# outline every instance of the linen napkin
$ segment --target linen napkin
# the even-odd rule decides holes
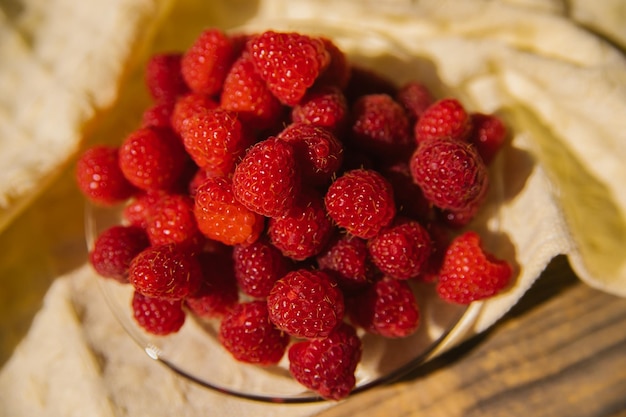
[[[472,308],[473,316],[445,348],[490,327],[517,302],[555,255],[566,254],[579,277],[588,284],[616,295],[626,296],[626,269],[621,252],[626,229],[626,195],[620,181],[626,174],[620,163],[626,156],[626,99],[626,62],[622,52],[613,46],[626,44],[622,26],[612,23],[626,20],[626,14],[618,1],[596,2],[573,2],[573,10],[562,10],[557,2],[531,0],[443,2],[439,1],[385,2],[384,9],[372,9],[380,2],[325,1],[297,2],[265,0],[252,7],[233,2],[213,2],[199,14],[200,2],[144,2],[144,12],[158,21],[149,36],[134,30],[124,35],[127,42],[149,43],[143,36],[153,37],[160,49],[176,46],[167,39],[179,26],[165,23],[186,16],[191,36],[193,24],[262,26],[269,21],[307,18],[383,33],[408,50],[415,61],[415,75],[462,98],[474,111],[497,112],[507,121],[513,133],[511,144],[496,161],[503,198],[498,213],[489,212],[485,221],[488,247],[502,256],[515,260],[518,272],[514,285],[500,296]],[[333,403],[302,405],[264,404],[223,396],[185,381],[153,362],[134,343],[114,319],[95,284],[95,275],[84,262],[83,229],[74,221],[82,216],[82,204],[72,185],[71,166],[63,174],[53,175],[63,163],[61,157],[54,168],[33,179],[39,185],[47,175],[55,179],[30,206],[20,205],[0,237],[2,252],[2,304],[26,315],[39,305],[22,286],[35,281],[39,294],[46,293],[40,310],[0,371],[0,416],[120,416],[279,415],[312,416]],[[86,128],[115,99],[115,91],[99,102],[88,92],[78,113],[52,113],[42,110],[37,117],[63,127],[69,146],[62,153],[72,159]],[[119,140],[104,135],[128,127],[119,115],[134,107],[121,96],[110,114],[103,116],[89,140]],[[33,58],[27,39],[4,10],[2,44],[21,44],[16,62]],[[108,81],[116,87],[132,77],[132,60],[137,67],[142,54],[127,48],[117,58],[129,65],[108,70]],[[25,138],[36,134],[21,117],[4,117],[7,132],[28,132]],[[50,8],[27,14],[27,22],[52,22],[60,18]],[[0,72],[11,74],[15,84],[28,84],[15,63],[6,68],[3,59]],[[45,68],[53,85],[63,63],[50,57]],[[112,19],[107,30],[85,34],[97,41],[117,36]],[[55,277],[50,287],[44,278],[29,282],[26,277],[51,273]],[[60,30],[44,42],[67,40],[71,35]],[[96,60],[97,48],[79,52]],[[30,40],[44,26],[32,23]],[[607,37],[592,35],[573,19]],[[21,91],[38,98],[35,91],[14,89],[18,101]],[[44,265],[32,266],[27,260],[39,258]],[[66,54],[79,54],[70,43]],[[24,3],[24,10],[37,10],[33,4]],[[2,150],[11,148],[3,137]],[[71,10],[68,1],[61,10]],[[23,279],[16,283],[7,276]]]

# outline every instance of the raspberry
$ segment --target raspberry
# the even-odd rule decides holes
[[[147,88],[152,98],[156,101],[170,101],[174,99],[178,96],[188,92],[188,88],[183,78],[181,71],[181,64],[182,54],[178,53],[159,53],[151,56],[147,62],[144,75]]]
[[[413,81],[405,84],[399,89],[395,97],[396,100],[403,106],[409,117],[411,124],[416,123],[427,108],[433,104],[435,100],[428,87],[421,83]]]
[[[301,193],[295,204],[286,215],[270,219],[268,223],[267,232],[273,245],[280,249],[283,255],[295,260],[304,260],[319,253],[324,247],[333,233],[333,225],[327,216],[321,196],[313,190]]]
[[[80,157],[77,162],[75,174],[77,185],[82,194],[91,202],[98,205],[106,206],[110,206],[118,204],[126,200],[136,193],[137,189],[126,179],[119,165],[119,151],[117,147],[101,146],[94,146],[83,153]]]
[[[134,257],[150,245],[148,238],[145,232],[142,228],[134,226],[127,226],[117,225],[109,228],[99,234],[94,243],[94,247],[89,254],[89,261],[98,274],[103,277],[113,279],[123,283],[128,283],[128,271],[130,263]]]
[[[415,125],[414,134],[418,144],[429,139],[448,138],[460,140],[465,140],[469,133],[471,126],[470,116],[462,105],[457,99],[451,98],[445,98],[435,102],[424,111]]]
[[[141,127],[171,128],[171,119],[174,108],[175,101],[161,101],[156,103],[155,103],[143,112],[142,117]]]
[[[440,270],[437,291],[440,297],[448,301],[461,304],[468,304],[473,301],[480,300],[496,295],[508,285],[512,276],[512,267],[508,262],[498,259],[483,248],[481,238],[476,232],[468,231],[453,239],[444,256],[443,263]]]
[[[225,175],[231,173],[237,160],[241,157],[251,142],[236,114],[220,108],[215,108],[195,115],[187,119],[181,131],[184,146],[188,153],[198,166],[206,171],[219,175]]]
[[[477,203],[485,194],[485,190],[488,186],[488,173],[485,165],[475,149],[471,144],[448,138],[424,140],[411,157],[410,164],[411,173],[414,180],[421,188],[426,198],[439,208],[446,210],[461,211]]]
[[[346,289],[351,289],[356,287],[360,287],[372,281],[376,274],[376,269],[371,260],[366,241],[358,237],[346,234],[336,235],[336,236],[322,253],[317,258],[317,263],[320,269],[334,271],[338,279],[339,284]]]
[[[158,190],[153,191],[146,191],[139,193],[131,200],[127,206],[125,206],[122,215],[123,217],[128,223],[145,229],[148,225],[149,219],[154,213],[154,207],[161,197],[168,193]]]
[[[289,272],[275,283],[267,298],[267,302],[270,320],[280,329],[295,337],[304,338],[311,338],[326,337],[342,321],[344,313],[344,303],[343,294],[329,275],[323,271],[304,269],[298,269]]]
[[[258,239],[264,228],[264,217],[248,209],[235,199],[232,186],[232,182],[229,178],[221,177],[214,177],[206,180],[196,191],[194,213],[200,231],[208,238],[230,245],[252,243]]]
[[[501,119],[494,115],[478,113],[471,114],[472,129],[469,136],[469,142],[475,145],[485,164],[489,165],[505,141],[507,136],[507,129]]]
[[[255,242],[248,245],[236,245],[233,250],[234,268],[235,276],[240,289],[246,294],[255,298],[264,298],[268,296],[275,282],[292,269],[292,262],[282,254],[279,249],[273,246],[264,236]]]
[[[144,190],[169,189],[173,187],[182,175],[186,167],[188,157],[178,138],[169,129],[141,128],[131,133],[120,146],[119,156],[120,166],[124,175],[133,185]]]
[[[172,300],[148,297],[136,291],[134,291],[131,303],[134,319],[143,329],[152,334],[163,336],[177,332],[183,326],[186,316],[182,306],[182,300]]]
[[[267,217],[277,217],[286,214],[293,205],[300,189],[300,174],[297,168],[294,149],[290,144],[274,137],[270,137],[252,146],[235,169],[232,180],[234,194],[237,200],[250,210]]]
[[[413,180],[410,169],[409,164],[405,162],[397,162],[381,168],[381,173],[389,182],[392,186],[396,205],[399,214],[411,218],[419,220],[426,220],[430,218],[432,213],[430,202],[426,198],[421,189]]]
[[[330,85],[335,86],[342,90],[346,88],[350,79],[351,73],[351,68],[346,55],[332,40],[324,37],[320,38],[324,44],[324,46],[330,57],[330,61],[325,70],[321,73],[316,82],[316,84],[321,86]]]
[[[325,202],[327,213],[338,226],[344,228],[350,233],[362,238],[367,239],[376,235],[382,227],[387,226],[395,216],[396,212],[392,188],[388,181],[380,174],[374,170],[356,169],[345,173],[331,184],[325,196]]]
[[[219,104],[213,99],[211,97],[199,94],[189,93],[178,98],[173,108],[170,121],[171,127],[177,134],[182,135],[183,126],[187,123],[187,120],[198,114],[217,108]]]
[[[247,45],[247,49],[251,56],[252,61],[259,74],[265,81],[268,87],[272,92],[283,104],[291,106],[296,105],[328,65],[330,61],[330,56],[326,49],[323,41],[318,38],[293,32],[287,32],[281,33],[273,31],[266,31],[250,39]]]
[[[415,145],[410,133],[409,120],[402,106],[387,94],[371,94],[360,97],[354,104],[351,113],[352,118],[351,139],[355,146],[373,155],[387,156],[392,157],[411,153]]]
[[[407,281],[386,277],[374,283],[366,292],[359,294],[350,301],[349,316],[354,324],[360,326],[370,333],[377,334],[389,338],[399,338],[406,337],[412,334],[418,329],[420,321],[420,311],[414,294]]]
[[[325,87],[311,89],[297,105],[292,108],[291,116],[294,123],[303,123],[326,128],[336,134],[341,134],[347,124],[349,114],[349,110],[346,98],[342,90],[333,86],[323,86]]]
[[[162,245],[170,243],[175,243],[188,245],[190,249],[197,249],[202,245],[204,238],[199,230],[193,213],[194,203],[193,199],[187,195],[173,194],[164,194],[156,201],[152,210],[152,214],[148,217],[146,229],[151,245],[156,246]]]
[[[282,116],[282,105],[267,87],[265,82],[256,71],[248,54],[245,54],[234,63],[225,80],[220,98],[220,106],[225,109],[236,112],[243,123],[257,129],[264,129],[276,125]]]
[[[202,252],[197,255],[203,274],[203,280],[199,290],[185,299],[185,304],[193,314],[204,319],[221,318],[237,304],[239,300],[238,286],[234,276],[233,263],[231,258],[222,253],[218,253]]]
[[[362,343],[353,327],[343,322],[326,338],[303,341],[293,344],[289,349],[288,353],[290,373],[296,380],[306,387],[317,393],[323,398],[331,400],[340,400],[348,396],[356,384],[355,371],[362,354]]]
[[[343,160],[343,147],[335,135],[325,128],[299,123],[293,123],[289,125],[278,134],[278,138],[291,144],[294,150],[296,162],[299,167],[303,182],[314,186],[327,184],[331,178],[340,168]]]
[[[229,37],[222,30],[215,28],[204,30],[187,50],[183,56],[181,62],[181,71],[184,79],[191,90],[197,93],[207,95],[213,95],[218,93],[221,89],[224,80],[235,58],[233,45]]]
[[[392,225],[385,228],[377,235],[368,241],[368,248],[373,262],[384,274],[397,279],[409,279],[419,275],[428,261],[432,248],[431,240],[428,231],[416,221],[405,219],[397,219]]]
[[[139,253],[132,261],[129,268],[129,281],[137,291],[149,297],[176,300],[182,299],[198,290],[202,281],[202,272],[199,264],[193,253],[175,244],[169,244],[158,246],[152,246]]]
[[[222,344],[238,361],[266,366],[278,363],[284,354],[290,339],[288,335],[282,332],[273,325],[268,318],[268,312],[266,302],[259,300],[239,304],[226,314],[221,323],[219,330],[219,339]]]

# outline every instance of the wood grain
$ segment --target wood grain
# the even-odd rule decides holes
[[[420,371],[397,383],[357,395],[319,414],[318,417],[346,417],[356,415],[414,417],[420,416],[437,417],[508,416],[609,417],[626,416],[626,300],[593,289],[579,282],[563,256],[553,261],[538,281],[513,310],[488,332],[472,339],[441,356]]]

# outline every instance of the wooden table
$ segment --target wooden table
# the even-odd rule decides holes
[[[486,333],[472,339],[441,356],[416,373],[398,383],[357,395],[321,413],[317,417],[388,416],[417,417],[525,416],[540,417],[547,416],[564,417],[587,416],[591,417],[626,416],[626,300],[595,290],[580,282],[569,267],[566,257],[558,257],[549,266],[534,286],[513,309],[499,323]]]

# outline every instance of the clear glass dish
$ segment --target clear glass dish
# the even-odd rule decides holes
[[[103,294],[114,315],[133,339],[149,356],[183,377],[210,389],[227,394],[252,400],[280,403],[302,403],[322,400],[318,395],[302,386],[289,375],[286,357],[276,366],[260,367],[236,361],[219,343],[216,336],[218,325],[198,321],[189,316],[181,330],[170,336],[153,336],[142,330],[134,321],[131,309],[132,287],[111,280],[97,279]],[[421,322],[419,330],[411,336],[403,339],[388,339],[362,333],[363,357],[356,371],[357,384],[351,395],[391,382],[414,371],[435,355],[465,335],[474,322],[483,304],[478,302],[465,306],[446,303],[437,296],[433,285],[416,283]],[[399,84],[411,80],[420,80],[428,84],[435,82],[432,69],[426,62],[409,55],[393,40],[366,29],[338,27],[328,23],[304,21],[257,22],[238,29],[237,32],[257,32],[265,29],[290,30],[329,37],[357,64],[383,73]],[[501,185],[492,173],[490,197],[471,227],[480,232],[492,230],[483,237],[497,236],[497,207],[502,195]],[[99,232],[121,222],[121,211],[97,207],[88,204],[86,211],[86,237],[90,249]],[[441,86],[437,85],[432,88],[436,95],[441,95]]]

